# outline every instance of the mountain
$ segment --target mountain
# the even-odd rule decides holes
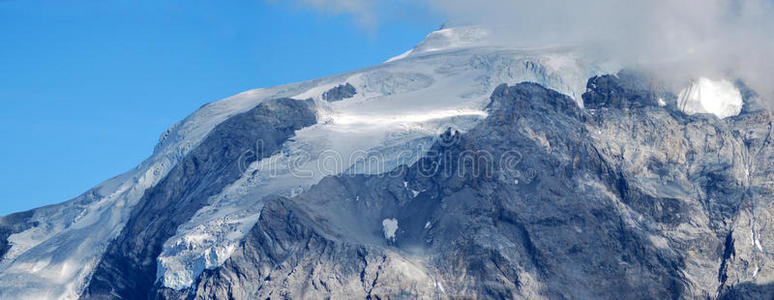
[[[152,156],[133,170],[109,180],[70,201],[0,218],[0,299],[146,299],[385,298],[635,298],[761,298],[774,296],[773,225],[772,117],[763,100],[741,82],[700,78],[692,82],[665,83],[646,73],[592,60],[573,48],[518,49],[501,42],[484,28],[460,27],[436,30],[415,48],[381,65],[322,79],[247,92],[204,106],[163,134]]]

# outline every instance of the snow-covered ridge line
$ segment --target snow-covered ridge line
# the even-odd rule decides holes
[[[427,35],[425,39],[416,46],[400,55],[391,58],[386,62],[393,62],[414,55],[439,51],[463,48],[469,46],[485,46],[491,44],[488,40],[492,34],[488,30],[480,27],[472,26],[465,26],[467,27],[442,28]]]

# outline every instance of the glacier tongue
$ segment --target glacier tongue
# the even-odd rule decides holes
[[[679,108],[684,112],[688,114],[705,113],[710,113],[715,115],[720,118],[724,118],[737,115],[741,112],[743,101],[741,93],[737,87],[731,82],[726,80],[713,80],[706,78],[700,78],[689,87],[681,91],[679,95]]]

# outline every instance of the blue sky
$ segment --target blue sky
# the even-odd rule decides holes
[[[123,1],[106,0],[62,1],[0,0],[0,155],[0,215],[69,200],[108,178],[129,170],[150,155],[161,132],[202,105],[246,90],[311,79],[377,64],[410,48],[443,22],[440,18],[430,15],[418,17],[400,11],[387,11],[376,27],[364,28],[355,25],[354,17],[306,8],[296,2],[255,0],[249,1]]]

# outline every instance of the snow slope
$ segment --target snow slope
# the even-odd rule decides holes
[[[68,202],[35,210],[33,219],[41,225],[10,236],[12,248],[0,263],[0,299],[12,299],[21,296],[43,299],[74,299],[81,293],[106,246],[123,228],[131,211],[146,190],[154,185],[215,126],[230,116],[250,109],[262,101],[281,97],[312,98],[317,102],[319,124],[301,130],[276,156],[245,166],[244,176],[215,197],[168,240],[160,257],[157,278],[164,286],[177,289],[188,287],[203,269],[216,267],[229,257],[234,248],[257,220],[264,196],[275,194],[293,195],[305,190],[325,176],[343,172],[378,173],[415,161],[432,143],[438,134],[449,127],[465,132],[486,116],[484,109],[489,95],[498,84],[532,81],[573,97],[580,105],[587,78],[598,74],[615,73],[616,69],[603,69],[570,49],[512,49],[499,44],[484,29],[466,28],[446,28],[432,34],[409,53],[390,62],[361,70],[311,81],[246,92],[205,106],[164,133],[153,155],[135,169],[104,183]],[[324,102],[320,96],[332,87],[350,82],[357,90],[355,97],[332,103]]]
[[[445,28],[445,27],[431,33],[420,43],[412,49],[398,56],[391,58],[387,62],[396,61],[414,55],[437,51],[444,51],[473,46],[479,47],[492,45],[491,32],[483,28],[472,26],[467,27]]]

